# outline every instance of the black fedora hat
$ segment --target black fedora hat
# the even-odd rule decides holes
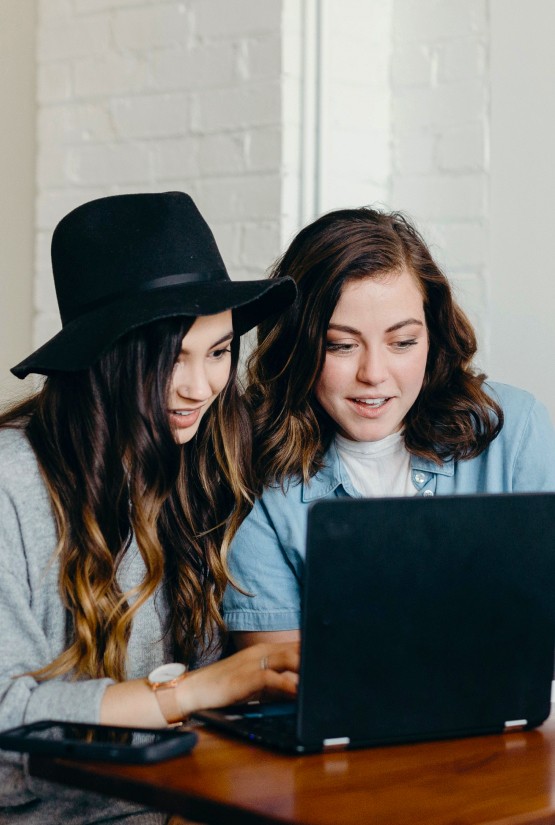
[[[89,367],[125,333],[150,322],[169,317],[210,315],[232,309],[235,332],[242,334],[269,316],[280,312],[294,301],[296,288],[292,279],[241,281],[231,281],[210,229],[189,195],[180,192],[117,195],[98,199],[79,206],[63,218],[54,231],[52,241],[52,263],[57,297],[62,323],[61,331],[10,371],[20,379],[31,373],[49,374],[61,371],[75,371]]]

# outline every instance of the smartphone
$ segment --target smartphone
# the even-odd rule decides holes
[[[148,729],[65,722],[53,720],[45,720],[0,732],[0,749],[72,758],[123,763],[149,763],[163,760],[187,753],[194,747],[198,738],[195,732],[184,729]]]

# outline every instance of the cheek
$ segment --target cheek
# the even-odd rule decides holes
[[[420,392],[424,379],[426,370],[427,358],[427,350],[421,353],[406,367],[408,367],[405,373],[405,381]]]
[[[214,395],[219,394],[225,387],[229,379],[231,368],[231,364],[229,360],[218,365],[218,368],[212,376],[211,385]]]
[[[177,376],[177,366],[174,366],[172,375],[169,384],[168,396],[171,398],[175,394],[177,390],[178,381]]]
[[[343,383],[342,376],[341,364],[335,363],[328,358],[325,362],[321,373],[315,387],[315,397],[324,408],[328,405],[338,393]]]

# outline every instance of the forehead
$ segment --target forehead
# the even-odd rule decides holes
[[[232,314],[231,309],[215,315],[203,316],[197,317],[183,339],[182,346],[183,351],[187,351],[194,346],[210,346],[219,341],[226,336],[232,336],[233,332]]]
[[[354,278],[346,281],[342,288],[340,296],[335,308],[332,318],[345,311],[360,313],[372,310],[387,309],[393,311],[397,308],[402,311],[406,306],[423,313],[424,307],[424,294],[421,283],[406,267],[400,270],[361,278]]]

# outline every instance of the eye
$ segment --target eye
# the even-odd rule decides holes
[[[220,360],[224,358],[227,353],[231,353],[231,346],[227,346],[229,347],[214,350],[210,353],[210,357],[214,360]]]
[[[352,351],[356,348],[356,343],[345,343],[326,341],[326,351],[334,353],[348,353]]]
[[[408,349],[413,346],[414,346],[419,342],[415,339],[405,339],[407,340],[397,341],[392,343],[393,348],[398,351],[403,351]]]

